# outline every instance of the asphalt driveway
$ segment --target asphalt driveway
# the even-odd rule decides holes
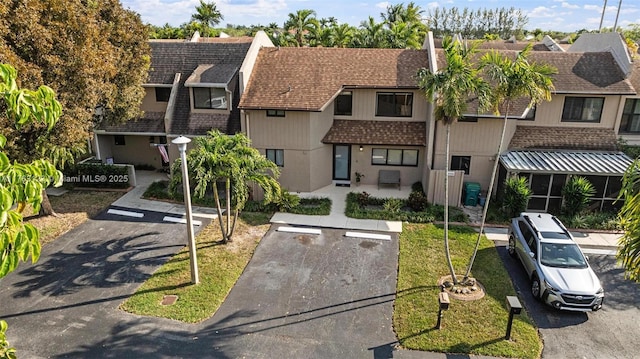
[[[399,357],[393,348],[396,339],[392,326],[393,301],[395,297],[398,245],[397,235],[390,241],[346,238],[343,230],[323,229],[321,235],[282,233],[271,229],[261,242],[244,273],[214,317],[200,324],[192,325],[159,318],[141,317],[123,312],[116,308],[155,270],[182,247],[186,237],[185,225],[163,222],[161,213],[145,212],[145,218],[122,217],[105,213],[81,225],[45,247],[39,262],[34,265],[24,264],[0,281],[0,317],[10,323],[8,338],[22,358],[61,357],[138,357],[273,358],[277,357],[332,358],[384,358]],[[425,353],[402,351],[404,357],[425,357]]]
[[[505,246],[500,246],[498,250],[519,294],[539,329],[544,343],[542,358],[565,358],[570,359],[607,358],[638,358],[637,339],[640,335],[640,327],[638,323],[640,316],[640,284],[625,280],[623,271],[616,263],[614,256],[589,254],[590,264],[603,284],[605,291],[604,308],[597,312],[586,313],[558,311],[534,300],[529,292],[530,283],[523,268],[518,261],[508,256]]]

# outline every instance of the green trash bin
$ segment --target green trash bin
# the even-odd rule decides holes
[[[480,184],[475,182],[464,182],[463,191],[463,204],[466,206],[477,206],[478,202],[478,198],[480,193]]]

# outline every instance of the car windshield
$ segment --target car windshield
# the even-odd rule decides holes
[[[559,243],[541,243],[542,250],[541,253],[541,264],[552,267],[573,268],[585,268],[588,266],[585,258],[575,243],[569,243],[565,244]]]

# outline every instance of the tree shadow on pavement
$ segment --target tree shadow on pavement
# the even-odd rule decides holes
[[[102,240],[84,242],[71,249],[63,248],[59,251],[48,255],[35,265],[25,268],[17,273],[25,279],[12,284],[17,289],[13,295],[14,298],[30,297],[35,292],[41,295],[50,296],[59,296],[71,294],[88,287],[107,288],[122,286],[123,283],[143,283],[155,268],[168,260],[182,244],[164,244],[155,239],[159,232],[149,231],[144,233],[106,241]]]

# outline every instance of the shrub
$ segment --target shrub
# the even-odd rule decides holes
[[[274,202],[274,203],[279,211],[288,212],[292,209],[296,207],[300,202],[300,198],[298,195],[290,193],[290,192],[282,188],[280,195]]]
[[[407,205],[414,211],[419,212],[423,211],[428,205],[427,198],[424,192],[416,191],[412,191],[409,196],[407,201]]]
[[[356,196],[357,203],[362,207],[366,206],[369,202],[370,196],[371,195],[366,192],[360,192],[362,193],[357,193]]]
[[[404,203],[404,201],[400,199],[396,198],[389,198],[384,202],[383,206],[384,210],[393,213],[398,213],[402,207]]]
[[[78,186],[97,188],[125,188],[129,187],[129,179],[127,167],[123,166],[110,165],[98,163],[81,163],[70,167],[65,170],[65,177]]]
[[[515,217],[519,215],[519,213],[525,211],[527,207],[529,199],[531,198],[532,192],[528,185],[528,181],[523,177],[516,176],[510,178],[505,181],[505,191],[503,199],[503,210],[508,217]]]
[[[563,213],[569,216],[573,216],[582,213],[587,207],[591,198],[595,193],[595,189],[591,183],[584,177],[580,176],[572,176],[567,183],[562,189],[563,203]]]
[[[173,199],[171,195],[168,192],[168,181],[156,181],[151,184],[143,194],[143,198],[162,199]]]
[[[411,189],[412,193],[414,192],[418,192],[424,194],[424,191],[423,187],[422,182],[418,181],[412,184]]]

